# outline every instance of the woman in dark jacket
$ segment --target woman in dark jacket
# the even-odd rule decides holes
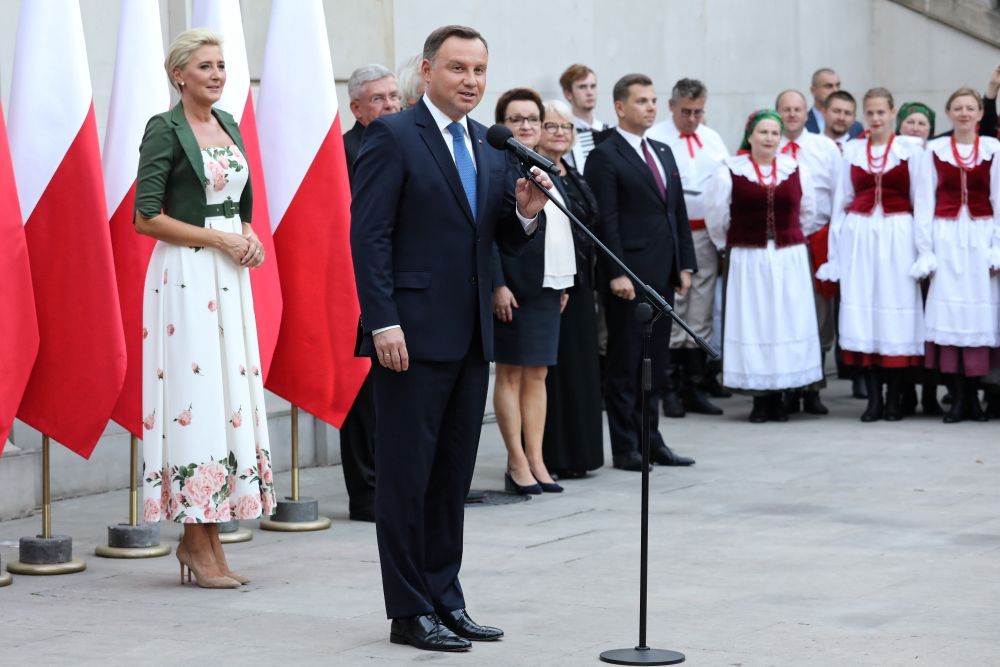
[[[550,367],[546,380],[548,404],[544,435],[544,460],[549,470],[563,478],[577,478],[603,465],[603,438],[596,308],[593,289],[594,249],[590,238],[573,225],[577,270],[575,284],[566,291],[570,296],[561,318],[557,364]],[[543,124],[541,139],[537,151],[560,166],[561,174],[553,182],[570,211],[589,228],[593,228],[597,214],[597,202],[587,183],[578,171],[563,160],[574,144],[575,132],[570,107],[561,100],[549,100],[544,106],[546,120]]]

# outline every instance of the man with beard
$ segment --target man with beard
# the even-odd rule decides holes
[[[838,90],[830,94],[825,101],[824,117],[825,123],[824,134],[835,142],[842,153],[844,143],[850,139],[850,129],[856,121],[856,100],[848,91]]]
[[[829,68],[819,68],[812,76],[810,91],[813,96],[813,106],[809,111],[806,126],[808,132],[819,134],[824,134],[826,122],[824,114],[826,98],[832,93],[841,89],[841,81],[839,75],[833,70]],[[863,132],[863,125],[855,120],[849,127],[848,132],[850,138],[855,138]]]

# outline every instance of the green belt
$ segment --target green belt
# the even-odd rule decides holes
[[[223,216],[227,218],[234,218],[239,211],[239,201],[234,202],[229,196],[225,201],[219,204],[206,205],[204,211],[206,217]]]

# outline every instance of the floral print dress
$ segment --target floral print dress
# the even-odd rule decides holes
[[[143,423],[144,429],[143,516],[147,523],[164,519],[184,523],[209,523],[253,518],[271,514],[275,503],[263,387],[249,272],[217,249],[184,247],[160,241],[155,245],[146,274],[143,313]],[[235,202],[233,217],[206,217],[206,228],[242,234],[238,202],[249,175],[246,159],[236,146],[202,148],[207,205]]]

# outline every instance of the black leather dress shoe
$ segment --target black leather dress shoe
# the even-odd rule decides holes
[[[504,636],[504,632],[498,628],[480,625],[473,621],[464,608],[452,611],[441,613],[440,618],[442,623],[458,637],[474,641],[495,641],[500,639]]]
[[[682,399],[685,410],[692,413],[707,415],[723,415],[723,410],[710,402],[707,395],[699,388],[695,386],[686,389]]]
[[[397,644],[407,644],[423,650],[446,651],[466,651],[472,646],[468,640],[458,636],[441,622],[438,616],[434,614],[425,614],[412,617],[393,619],[391,624],[390,637],[390,642]]]
[[[653,449],[650,454],[651,460],[658,465],[669,466],[690,466],[695,464],[695,460],[690,458],[678,455],[664,445],[662,447]]]
[[[613,468],[629,471],[642,471],[642,457],[637,453],[631,453],[631,454],[619,457],[615,457],[613,460]]]

